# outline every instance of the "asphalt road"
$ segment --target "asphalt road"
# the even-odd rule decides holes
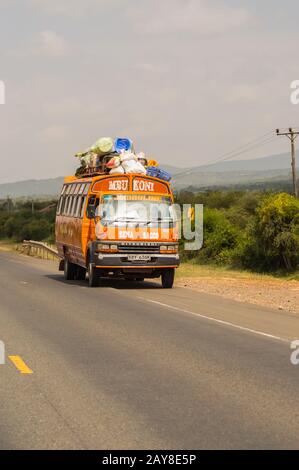
[[[298,426],[299,410],[299,367],[290,364],[290,339],[299,338],[299,318],[294,315],[198,293],[185,289],[163,290],[153,283],[106,282],[103,288],[89,289],[85,282],[64,282],[54,263],[2,252],[0,256],[0,339],[6,344],[6,365],[0,365],[0,449],[201,449],[299,448]],[[23,375],[8,356],[19,356],[33,373]]]

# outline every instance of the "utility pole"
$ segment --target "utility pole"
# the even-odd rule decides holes
[[[10,198],[11,197],[7,196],[7,212],[10,213]]]
[[[298,198],[297,180],[296,177],[296,163],[295,144],[295,140],[299,134],[299,132],[295,131],[291,128],[290,128],[286,131],[280,132],[280,129],[276,129],[276,133],[278,137],[282,135],[286,136],[290,139],[291,143],[291,163],[292,171],[293,189],[293,193],[296,198]]]

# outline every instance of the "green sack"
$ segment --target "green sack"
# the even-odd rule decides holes
[[[112,152],[113,152],[114,148],[114,142],[112,138],[108,137],[103,137],[98,140],[91,146],[90,151],[95,153],[100,156],[103,156]]]

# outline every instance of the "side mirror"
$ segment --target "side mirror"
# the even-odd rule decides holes
[[[87,216],[89,219],[93,219],[95,216],[96,211],[94,206],[91,205],[87,207]]]

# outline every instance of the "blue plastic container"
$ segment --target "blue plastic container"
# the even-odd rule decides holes
[[[166,181],[168,182],[171,180],[172,176],[166,171],[158,167],[151,166],[147,168],[147,173],[145,173],[149,176],[155,177]]]
[[[116,138],[114,146],[116,152],[120,153],[123,151],[132,151],[133,147],[133,143],[131,139],[127,138]]]

